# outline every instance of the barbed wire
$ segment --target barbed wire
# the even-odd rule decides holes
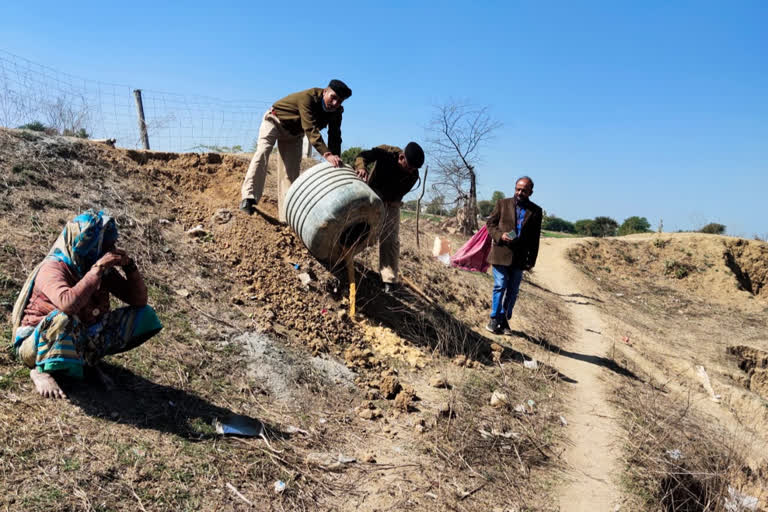
[[[229,148],[251,149],[264,113],[272,102],[258,101],[243,103],[204,96],[185,95],[93,80],[75,76],[35,62],[0,49],[0,126],[15,128],[29,123],[38,122],[55,129],[75,133],[82,128],[92,138],[114,138],[120,147],[139,148],[141,144],[134,94],[134,89],[141,89],[145,116],[151,147],[155,150],[179,152]]]

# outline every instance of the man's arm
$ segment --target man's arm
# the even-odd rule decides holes
[[[338,115],[332,117],[328,125],[328,147],[330,152],[334,155],[340,155],[342,142],[341,133],[341,128],[343,107],[339,107]]]
[[[498,246],[501,241],[503,233],[499,227],[499,223],[501,215],[501,200],[497,200],[494,208],[491,214],[488,218],[486,222],[487,229],[493,240]]]
[[[530,242],[530,246],[525,268],[529,270],[535,266],[539,249],[541,233],[542,217],[541,209],[529,220],[533,223],[530,227],[531,235],[533,238]]]
[[[311,104],[311,96],[307,94],[302,97],[298,106],[301,123],[302,128],[312,146],[323,156],[331,152],[325,142],[317,126],[316,120],[312,111]],[[339,128],[339,140],[340,138],[340,126]]]
[[[379,146],[371,149],[360,152],[354,163],[354,168],[361,179],[368,181],[370,177],[368,171],[368,166],[380,158],[384,157],[387,153],[387,151]]]

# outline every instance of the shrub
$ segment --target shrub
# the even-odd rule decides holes
[[[636,233],[644,233],[650,231],[650,224],[645,217],[632,216],[624,220],[624,221],[618,230],[618,235],[621,236]]]
[[[710,223],[700,228],[699,232],[703,233],[712,234],[724,234],[727,226],[717,223]]]
[[[593,220],[589,219],[582,219],[575,222],[574,225],[575,233],[586,236],[593,236],[592,228]]]
[[[34,122],[27,123],[18,127],[18,129],[24,129],[41,132],[45,132],[49,129],[44,124],[38,121],[32,121]]]
[[[354,167],[354,163],[356,159],[363,150],[361,147],[354,146],[356,147],[351,147],[343,151],[341,155],[340,155],[343,162],[351,167]]]
[[[574,224],[566,220],[559,218],[555,216],[548,216],[543,219],[542,225],[542,229],[553,231],[571,233],[576,233],[576,229]]]
[[[682,279],[689,275],[690,272],[694,269],[691,265],[674,260],[665,260],[664,265],[664,275],[671,275],[678,279]]]
[[[591,226],[593,236],[603,237],[608,236],[615,236],[618,228],[618,224],[613,218],[600,216],[595,218]]]
[[[482,200],[477,202],[478,210],[479,214],[484,218],[489,216],[492,212],[495,206],[495,202],[490,200]]]

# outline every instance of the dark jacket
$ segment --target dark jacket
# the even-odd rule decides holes
[[[365,169],[369,171],[368,184],[384,202],[400,202],[405,195],[410,191],[420,178],[418,172],[408,172],[399,165],[398,158],[402,150],[398,146],[381,145],[361,152],[355,161],[354,169]]]
[[[324,112],[322,104],[323,88],[313,88],[291,94],[277,101],[273,106],[273,112],[280,121],[281,125],[292,134],[297,135],[305,134],[315,149],[322,155],[330,151],[333,155],[340,155],[341,149],[341,127],[343,107],[339,107],[335,112]],[[328,144],[327,146],[319,132],[327,126],[328,128]]]
[[[520,235],[510,243],[501,240],[502,233],[515,232],[517,219],[516,210],[517,199],[513,197],[499,200],[486,223],[488,231],[493,240],[488,262],[494,265],[512,266],[516,268],[531,269],[535,264],[538,253],[542,219],[542,209],[537,205],[529,201],[525,206],[525,214],[522,224]]]

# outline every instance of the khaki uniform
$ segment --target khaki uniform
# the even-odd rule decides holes
[[[282,211],[281,204],[289,187],[300,174],[302,143],[304,135],[321,155],[329,152],[339,156],[341,147],[341,127],[343,107],[339,107],[335,112],[325,112],[322,101],[323,88],[313,88],[292,94],[276,102],[265,114],[259,130],[257,145],[241,188],[241,199],[253,199],[258,203],[262,196],[267,172],[269,157],[274,146],[277,142],[279,152],[278,179],[278,210]],[[324,141],[320,131],[328,126],[328,146]]]
[[[355,169],[366,169],[368,173],[367,183],[377,193],[384,203],[385,210],[379,236],[379,272],[384,283],[396,283],[399,272],[399,248],[400,207],[402,199],[413,187],[419,180],[418,172],[411,173],[403,169],[398,162],[399,155],[403,151],[397,146],[381,145],[374,148],[361,152],[355,162]]]

